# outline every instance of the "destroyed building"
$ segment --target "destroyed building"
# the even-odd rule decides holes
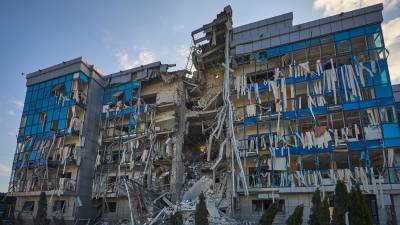
[[[274,224],[283,224],[297,205],[304,204],[304,225],[310,212],[312,194],[318,187],[325,196],[331,197],[337,180],[343,180],[349,189],[358,182],[368,202],[374,224],[397,224],[400,220],[400,140],[398,87],[392,89],[387,62],[388,52],[385,47],[382,32],[382,3],[303,24],[293,25],[293,14],[289,13],[237,27],[233,27],[231,7],[226,7],[209,23],[192,32],[193,43],[186,68],[171,72],[173,65],[157,62],[108,75],[100,74],[96,68],[79,58],[50,67],[27,75],[27,90],[8,194],[17,197],[15,214],[31,222],[36,211],[40,192],[45,191],[48,199],[48,218],[63,217],[69,224],[83,224],[100,221],[116,224],[129,220],[136,224],[160,224],[176,211],[183,212],[187,225],[193,222],[193,212],[199,193],[205,192],[209,217],[212,224],[256,223],[268,206],[274,202],[279,202],[279,212]]]

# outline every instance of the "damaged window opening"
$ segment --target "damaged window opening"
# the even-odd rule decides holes
[[[273,204],[272,200],[252,200],[252,213],[255,214],[262,214]],[[278,212],[282,213],[283,211],[284,213],[284,200],[279,200],[278,203]]]
[[[115,213],[117,210],[117,202],[107,202],[107,213]]]
[[[147,104],[156,104],[157,96],[158,95],[155,94],[151,95],[142,97],[144,102]]]
[[[65,205],[66,201],[64,200],[56,200],[55,202],[54,200],[53,207],[53,212],[61,212],[65,213],[65,207],[66,203]]]
[[[23,206],[22,208],[22,212],[24,212],[33,213],[34,209],[35,203],[34,201],[26,201]]]

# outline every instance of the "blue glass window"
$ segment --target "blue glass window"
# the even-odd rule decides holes
[[[339,42],[339,41],[348,40],[349,38],[349,32],[340,32],[342,33],[335,34],[333,37],[334,41]]]
[[[390,85],[380,85],[375,87],[376,97],[379,98],[391,97],[392,95],[392,90]]]
[[[383,70],[382,68],[380,73],[378,70],[377,74],[375,74],[373,78],[374,82],[375,85],[386,84],[390,83],[389,82],[389,76],[387,70],[387,68],[383,68]]]
[[[51,125],[52,124],[48,122],[47,124],[46,122],[45,128],[45,132],[50,132]]]
[[[371,34],[367,36],[368,46],[369,49],[382,48],[383,46],[383,41],[381,33],[373,33],[375,34]]]
[[[35,101],[37,98],[37,93],[38,95],[37,91],[33,91],[31,97],[31,101]]]
[[[61,109],[59,118],[62,119],[66,119],[67,117],[68,112],[68,108],[66,107],[65,107],[61,108]]]
[[[307,46],[306,47],[306,42],[304,41],[300,42],[299,42],[292,44],[292,47],[293,51],[294,51],[306,48]]]
[[[37,151],[34,151],[30,152],[29,156],[29,160],[32,161],[36,160],[37,155]]]
[[[66,128],[66,120],[60,120],[58,123],[58,129],[62,129]]]
[[[49,110],[50,111],[47,111],[46,115],[48,123],[50,121],[52,121],[53,115],[53,110]]]
[[[89,81],[89,78],[84,74],[82,72],[78,73],[80,74],[80,79],[86,83],[90,82]]]
[[[55,109],[53,112],[53,120],[58,120],[59,118],[59,114],[60,110],[59,109]]]
[[[292,45],[284,45],[286,46],[282,46],[280,49],[280,53],[282,54],[285,54],[291,52],[292,50]]]
[[[279,48],[272,48],[267,50],[268,57],[271,57],[279,55]]]
[[[310,46],[317,46],[321,44],[321,42],[319,38],[314,38],[316,39],[311,39],[310,42]]]
[[[375,25],[369,26],[365,28],[365,32],[368,34],[379,32],[381,31],[380,26],[381,25],[377,24]]]
[[[365,29],[363,28],[357,28],[359,29],[355,29],[350,31],[350,35],[351,37],[355,37],[365,35]]]
[[[400,137],[400,133],[398,124],[396,123],[392,123],[394,124],[384,124],[382,125],[384,138],[396,138]]]

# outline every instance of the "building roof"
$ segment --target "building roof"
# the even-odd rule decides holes
[[[233,38],[231,47],[235,48],[236,54],[244,54],[260,50],[274,47],[290,43],[317,37],[325,35],[371,24],[381,23],[383,20],[382,13],[383,7],[382,3],[370,6],[324,18],[296,25],[293,25],[293,13],[288,13],[237,27],[233,29]]]

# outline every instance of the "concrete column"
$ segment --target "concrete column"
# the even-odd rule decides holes
[[[177,124],[178,122],[177,131],[174,135],[174,148],[170,180],[170,189],[172,201],[175,202],[180,200],[182,188],[184,183],[184,167],[182,159],[182,155],[185,133],[186,135],[186,108],[185,104],[186,100],[186,93],[185,86],[182,80],[179,80],[177,86],[177,94],[176,98],[177,114]]]

